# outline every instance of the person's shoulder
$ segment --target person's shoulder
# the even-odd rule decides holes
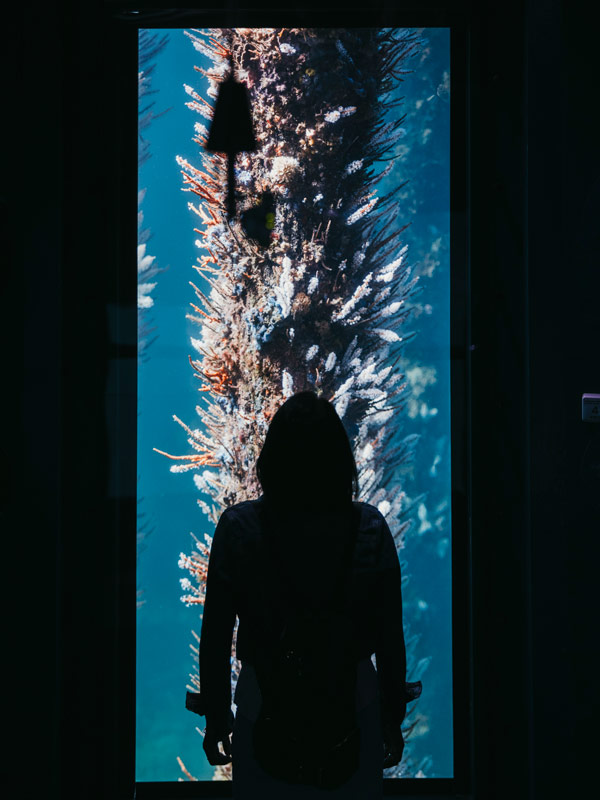
[[[369,565],[373,568],[379,568],[381,564],[382,554],[386,548],[389,528],[385,518],[379,508],[369,503],[357,501],[353,501],[353,505],[360,513],[358,533],[358,551],[360,555],[360,559],[364,564]]]
[[[238,502],[226,508],[223,513],[229,512],[238,513],[242,513],[247,510],[253,508],[260,500],[260,498],[256,499],[251,499]]]
[[[227,507],[223,511],[220,518],[227,550],[238,556],[245,554],[248,547],[256,538],[259,527],[259,522],[256,511],[258,500],[244,500]]]
[[[239,527],[239,523],[245,523],[248,525],[256,521],[257,514],[262,500],[262,496],[256,499],[251,499],[238,502],[226,508],[222,513],[227,522],[234,522],[238,523],[235,527]]]
[[[375,506],[365,502],[359,501],[353,501],[353,506],[360,512],[360,526],[361,530],[380,529],[386,521],[384,516],[380,510]]]

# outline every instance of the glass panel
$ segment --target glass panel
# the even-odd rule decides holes
[[[423,680],[423,696],[408,708],[405,757],[385,777],[453,777],[450,427],[450,29],[234,29],[233,46],[238,78],[248,83],[259,150],[236,159],[237,218],[229,231],[224,208],[225,160],[203,149],[218,81],[227,73],[231,30],[139,30],[138,292],[138,557],[136,781],[160,781],[230,779],[230,767],[212,768],[201,747],[204,719],[185,710],[185,689],[197,690],[197,652],[204,582],[198,563],[224,507],[261,494],[253,467],[272,413],[290,393],[310,387],[333,401],[353,444],[361,487],[358,499],[378,507],[396,536],[403,577],[404,624],[409,680]],[[267,207],[241,219],[269,191],[274,197],[273,217]],[[225,429],[206,423],[210,407]],[[232,657],[233,684],[240,664]]]

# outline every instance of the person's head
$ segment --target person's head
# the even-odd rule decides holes
[[[332,508],[350,505],[352,499],[358,492],[358,473],[350,442],[344,426],[333,405],[323,397],[319,397],[312,391],[308,390],[297,393],[286,400],[273,416],[256,467],[257,475],[267,502],[280,507],[302,506]]]

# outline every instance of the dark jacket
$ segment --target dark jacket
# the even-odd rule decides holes
[[[193,707],[187,707],[219,725],[230,719],[232,643],[236,614],[239,618],[235,656],[242,661],[252,663],[260,649],[272,645],[277,639],[281,603],[273,600],[273,586],[269,575],[263,574],[265,537],[261,513],[265,499],[262,495],[258,500],[240,502],[222,513],[215,531],[210,551],[199,655],[201,693]],[[375,653],[383,722],[400,723],[406,712],[405,682],[406,678],[406,660],[402,618],[401,576],[398,555],[391,531],[379,510],[370,504],[354,502],[359,522],[349,585],[350,607],[355,625],[358,661]],[[332,565],[338,564],[347,536],[347,531],[336,525],[334,517],[309,518],[299,512],[289,519],[304,531],[303,535],[288,536],[285,545],[285,582],[296,587],[301,603],[330,602],[332,596],[327,594],[333,584]]]

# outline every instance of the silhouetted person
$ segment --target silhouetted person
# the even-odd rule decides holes
[[[317,797],[374,799],[382,796],[382,769],[400,763],[404,746],[400,727],[406,712],[405,692],[406,661],[402,619],[401,574],[394,539],[382,514],[372,505],[352,501],[358,490],[357,468],[345,428],[332,404],[308,390],[290,397],[273,416],[256,468],[263,493],[259,499],[239,503],[223,511],[215,531],[209,562],[200,647],[201,702],[206,714],[205,753],[211,765],[233,762],[233,796],[240,800],[313,798]],[[289,577],[289,585],[297,587],[299,603],[316,606],[332,602],[332,581],[352,525],[353,513],[359,522],[350,579],[351,610],[357,638],[357,674],[356,707],[361,742],[359,769],[345,785],[332,791],[280,782],[261,769],[253,756],[252,729],[262,704],[255,666],[261,653],[276,643],[286,613],[274,595],[269,575],[261,576],[265,538],[270,536]],[[234,722],[231,710],[231,647],[236,614],[239,618],[236,654],[242,665],[235,693],[237,711]],[[377,671],[370,659],[376,653]],[[226,755],[218,750],[221,742]]]

